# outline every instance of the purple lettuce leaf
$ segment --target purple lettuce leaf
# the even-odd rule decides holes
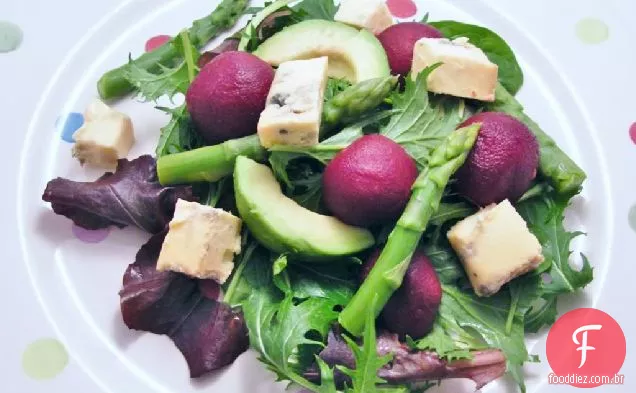
[[[400,342],[396,334],[383,332],[378,335],[377,342],[377,351],[380,356],[390,354],[394,357],[388,364],[378,371],[378,376],[390,384],[413,384],[425,381],[438,380],[452,378],[470,378],[477,384],[478,389],[503,375],[506,370],[506,358],[500,350],[492,349],[472,352],[472,358],[448,362],[439,358],[435,353],[428,351],[411,350],[406,344]],[[351,369],[355,369],[355,358],[350,348],[339,333],[331,331],[328,337],[328,345],[319,353],[320,358],[331,367],[338,365]],[[317,382],[320,378],[319,369],[314,365],[304,374],[309,380]],[[337,369],[334,370],[336,381],[341,387],[346,383],[348,377]]]
[[[133,264],[129,265],[123,277],[123,288],[120,292],[121,311],[125,324],[131,329],[146,331],[169,336],[186,359],[192,379],[230,364],[248,348],[249,343],[246,326],[241,312],[210,298],[200,290],[200,281],[175,272],[160,272],[156,270],[156,264],[165,236],[164,232],[153,236],[139,251]],[[206,280],[205,287],[209,288],[211,284]]]
[[[194,200],[191,187],[180,186],[176,187],[164,187],[158,181],[156,173],[156,164],[154,158],[148,155],[143,155],[131,161],[124,159],[119,160],[116,171],[107,173],[93,182],[77,182],[62,178],[53,179],[47,185],[42,198],[45,202],[50,202],[55,213],[67,217],[80,227],[91,230],[105,228],[113,225],[121,228],[129,225],[133,225],[153,234],[163,230],[172,217],[177,199]]]

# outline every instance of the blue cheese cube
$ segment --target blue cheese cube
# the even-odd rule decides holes
[[[528,229],[526,223],[509,201],[506,200],[497,205],[492,205],[461,221],[451,228],[447,235],[452,247],[459,255],[476,295],[483,296],[489,296],[498,292],[503,285],[515,278],[535,269],[544,259],[542,253],[542,247],[538,240]]]
[[[444,38],[423,38],[415,43],[411,75],[414,80],[423,69],[438,63],[443,63],[428,76],[428,88],[431,92],[484,101],[494,101],[498,75],[498,66],[490,61],[482,50],[469,43],[467,38],[458,38],[452,41]]]
[[[321,123],[324,94],[327,79],[328,57],[321,57],[315,59],[290,61],[280,64],[277,70],[269,92],[265,108],[260,117],[257,129],[261,145],[267,148],[277,145],[310,146],[317,144],[319,140],[319,132]]]
[[[87,164],[99,167],[109,168],[116,167],[118,159],[125,158],[135,141],[133,126],[130,117],[111,108],[99,100],[95,100],[89,105],[84,114],[84,125],[73,134],[75,144],[72,151],[73,156],[79,160],[81,165]]]
[[[241,219],[221,209],[179,199],[176,204],[174,216],[169,225],[169,229],[161,249],[157,264],[157,271],[173,271],[185,274],[189,276],[201,279],[213,279],[222,285],[231,274],[234,266],[233,257],[241,251]]]
[[[343,0],[337,12],[334,17],[335,21],[347,24],[357,28],[366,29],[375,34],[379,34],[387,28],[393,25],[393,18],[385,0]]]

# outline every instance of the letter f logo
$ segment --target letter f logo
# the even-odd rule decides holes
[[[586,362],[587,358],[587,351],[597,349],[594,347],[587,345],[588,341],[588,331],[593,330],[597,330],[597,331],[602,329],[602,325],[586,325],[582,326],[575,330],[572,336],[572,341],[576,344],[581,346],[577,348],[577,351],[581,351],[581,362],[578,368],[582,368]],[[578,334],[582,332],[582,339],[580,343],[577,337]]]

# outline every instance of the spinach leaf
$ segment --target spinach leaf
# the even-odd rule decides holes
[[[523,107],[510,92],[499,83],[496,90],[496,98],[495,102],[486,105],[486,109],[491,111],[504,112],[516,118],[525,124],[537,138],[540,148],[540,156],[539,171],[543,178],[547,179],[559,194],[570,197],[579,193],[586,176],[585,172],[563,151],[558,147],[556,143],[547,133],[543,131],[539,125],[526,114]]]
[[[472,44],[482,49],[490,60],[499,66],[499,79],[503,86],[514,95],[519,91],[523,84],[523,73],[514,53],[506,41],[494,32],[484,27],[453,21],[446,21],[430,22],[428,23],[440,30],[446,37],[452,39],[460,37],[467,37]]]
[[[438,97],[434,100],[430,100],[427,88],[427,77],[438,66],[432,66],[421,72],[414,83],[409,76],[406,79],[404,92],[395,92],[392,96],[393,108],[397,113],[392,116],[390,122],[381,129],[380,133],[403,146],[406,150],[416,161],[420,169],[426,166],[431,152],[448,134],[454,130],[463,119],[465,106],[463,100],[450,97]]]
[[[442,202],[436,212],[431,218],[430,223],[432,225],[439,226],[451,221],[465,218],[476,212],[476,208],[472,205],[465,202]]]
[[[305,19],[316,19],[333,20],[335,15],[338,10],[338,7],[333,0],[304,0],[292,7],[293,11],[301,12]]]
[[[441,283],[451,285],[457,285],[458,281],[466,278],[465,272],[457,255],[452,248],[446,236],[446,232],[441,227],[437,227],[432,232],[428,234],[424,242],[424,246],[425,252],[431,262],[435,268]]]

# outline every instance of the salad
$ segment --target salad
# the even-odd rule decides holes
[[[197,21],[163,45],[104,74],[96,86],[99,96],[85,111],[85,123],[74,135],[73,155],[81,164],[110,170],[92,183],[58,178],[49,181],[42,197],[59,213],[85,229],[133,226],[152,235],[124,272],[119,304],[124,323],[130,328],[169,336],[185,359],[193,379],[229,365],[250,347],[258,352],[265,367],[294,386],[313,392],[421,392],[448,378],[470,378],[480,388],[508,373],[525,392],[524,363],[542,361],[526,350],[525,337],[555,323],[559,296],[579,291],[593,280],[593,269],[584,255],[581,269],[569,265],[571,240],[582,234],[566,231],[562,219],[571,199],[580,193],[586,175],[528,115],[514,96],[523,85],[523,72],[506,41],[488,28],[455,21],[416,21],[395,23],[383,0],[279,0],[251,9],[247,0],[223,0],[211,14]],[[155,154],[126,158],[135,138],[131,118],[110,105],[131,95],[151,103],[163,98],[185,97],[183,104],[156,108],[170,115],[170,121],[160,130]],[[209,42],[238,23],[242,15],[250,15],[249,22],[215,48],[206,51]]]

